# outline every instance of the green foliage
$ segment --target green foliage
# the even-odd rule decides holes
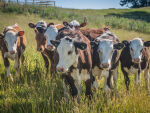
[[[145,7],[150,6],[150,1],[148,0],[121,0],[120,3],[121,6],[127,5],[129,7],[134,8]]]

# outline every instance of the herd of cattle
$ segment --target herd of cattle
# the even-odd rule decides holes
[[[135,83],[137,86],[140,85],[140,75],[143,70],[144,72],[146,87],[149,93],[149,65],[150,61],[149,52],[150,41],[144,41],[140,38],[135,38],[129,41],[125,40],[120,42],[116,35],[110,32],[109,28],[92,29],[90,28],[83,29],[82,27],[86,26],[86,21],[79,25],[79,21],[74,20],[69,23],[64,21],[63,24],[54,25],[54,23],[50,23],[48,24],[44,21],[40,21],[36,24],[32,23],[29,23],[29,27],[35,31],[35,37],[37,44],[37,51],[41,52],[41,54],[44,60],[47,74],[49,69],[49,62],[50,64],[50,72],[53,77],[55,72],[59,72],[62,76],[63,83],[64,87],[64,94],[67,94],[67,89],[66,85],[69,85],[71,95],[80,97],[81,91],[81,82],[84,81],[86,86],[86,95],[91,97],[92,93],[92,89],[97,89],[98,85],[96,81],[102,77],[104,77],[104,91],[109,94],[113,90],[117,93],[117,88],[118,70],[119,60],[121,63],[121,69],[124,75],[126,87],[128,91],[130,82],[129,78],[129,74],[135,74]],[[6,70],[7,76],[13,80],[9,68],[9,58],[15,61],[14,67],[17,73],[20,73],[19,68],[20,60],[23,61],[24,59],[24,53],[26,46],[26,38],[23,30],[17,24],[4,28],[4,32],[0,34],[0,48]]]

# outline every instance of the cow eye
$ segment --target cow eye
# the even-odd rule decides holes
[[[70,51],[69,50],[68,55],[71,55],[72,53],[72,51]]]
[[[132,51],[133,51],[132,47],[131,50]]]

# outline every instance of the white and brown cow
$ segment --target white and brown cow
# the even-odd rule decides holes
[[[12,82],[13,80],[13,79],[10,72],[9,67],[9,62],[8,58],[10,58],[10,59],[15,61],[14,67],[17,73],[18,72],[19,74],[19,65],[20,57],[23,62],[24,57],[24,53],[26,46],[26,38],[24,34],[24,31],[16,24],[12,26],[8,26],[7,29],[6,27],[3,33],[1,34],[0,35],[0,50],[1,50],[4,63],[5,67],[6,67],[7,75],[7,76],[11,78]]]
[[[124,75],[126,87],[127,90],[129,90],[129,86],[130,82],[129,77],[128,75],[130,74],[134,74],[135,76],[135,83],[137,86],[140,85],[140,78],[142,70],[143,70],[146,72],[144,73],[145,77],[146,87],[149,92],[149,53],[148,48],[150,45],[150,41],[145,41],[145,42],[140,38],[134,38],[134,39],[129,41],[125,40],[122,42],[125,44],[125,48],[123,49],[120,57],[121,65],[121,69]]]
[[[57,51],[59,56],[59,61],[57,65],[57,71],[61,72],[63,76],[65,74],[67,75],[64,77],[65,84],[67,81],[70,85],[72,97],[73,96],[79,95],[77,96],[80,97],[81,89],[81,81],[85,81],[86,87],[86,95],[90,95],[92,94],[91,89],[91,85],[93,81],[94,78],[93,78],[91,70],[92,69],[91,52],[90,41],[79,31],[70,31],[69,29],[68,34],[67,34],[58,41],[59,40],[50,42],[57,47]],[[68,78],[69,76],[69,80]]]
[[[49,66],[49,60],[47,59],[51,59],[50,60],[51,65],[50,70],[51,75],[52,77],[55,72],[56,65],[58,62],[57,54],[54,47],[51,45],[50,40],[51,38],[51,40],[55,40],[55,38],[57,35],[58,29],[59,29],[64,26],[59,25],[55,25],[54,27],[53,23],[51,23],[47,25],[45,21],[40,21],[36,24],[32,23],[29,23],[29,27],[34,29],[35,33],[35,37],[37,44],[37,51],[41,52],[43,58],[45,63],[46,70],[46,74],[48,74]]]
[[[112,85],[111,82],[112,78],[114,81],[114,90],[117,91],[117,86],[118,72],[119,54],[119,50],[123,48],[124,46],[124,44],[120,43],[119,42],[118,38],[112,33],[109,31],[107,31],[95,39],[95,41],[91,41],[91,45],[93,49],[92,52],[92,71],[94,76],[98,76],[99,78],[104,77],[105,79],[104,87],[104,91],[107,93],[110,93]]]

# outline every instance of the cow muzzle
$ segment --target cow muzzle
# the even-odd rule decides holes
[[[50,45],[49,46],[48,44],[47,49],[52,51],[56,48],[54,46]]]
[[[104,69],[108,69],[109,68],[109,64],[108,63],[104,63],[99,66]]]
[[[140,63],[140,58],[134,58],[133,61],[135,63]]]
[[[60,67],[57,67],[57,71],[63,73],[64,72],[64,68]]]
[[[17,51],[14,50],[10,51],[10,54],[15,54],[16,52]]]

